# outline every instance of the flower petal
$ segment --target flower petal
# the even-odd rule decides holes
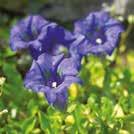
[[[29,16],[19,22],[14,26],[13,27],[11,30],[10,39],[10,45],[12,50],[15,51],[20,50],[26,48],[28,48],[29,44],[28,45],[29,41],[36,40],[38,37],[41,32],[41,30],[44,26],[48,24],[49,22],[43,19],[41,16],[36,15],[34,16]],[[33,37],[36,36],[37,36],[37,37]]]
[[[120,35],[122,31],[123,33],[123,28],[120,22],[110,16],[108,12],[103,11],[93,12],[91,13],[84,19],[76,22],[75,25],[74,32],[77,34],[81,34],[86,37],[82,40],[84,41],[79,42],[79,45],[77,45],[78,51],[79,54],[84,55],[90,54],[90,53],[98,55],[103,54],[107,54],[111,55],[114,49],[115,48],[116,48],[119,42],[120,38]],[[98,42],[99,40],[99,44]]]
[[[64,58],[66,59],[62,60],[58,67],[58,71],[61,76],[72,75],[77,75],[78,73],[78,68],[76,63],[74,59],[72,58]]]

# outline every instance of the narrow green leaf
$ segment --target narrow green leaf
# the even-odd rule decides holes
[[[51,132],[51,128],[50,123],[47,116],[42,112],[38,112],[39,121],[41,129],[45,132],[48,132],[48,134],[52,134],[49,132]]]
[[[31,117],[27,119],[23,122],[22,127],[22,129],[24,134],[29,134],[31,131],[32,133],[32,131],[34,128],[36,122],[36,118],[35,117]]]

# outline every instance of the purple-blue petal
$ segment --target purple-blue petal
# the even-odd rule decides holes
[[[59,74],[63,76],[70,75],[77,75],[78,73],[78,68],[76,62],[73,58],[64,58],[61,62],[58,67],[58,72],[61,73]]]
[[[67,90],[69,86],[73,83],[80,83],[80,79],[78,77],[78,70],[76,65],[75,64],[75,60],[72,58],[71,57],[67,58],[64,57],[64,54],[56,55],[58,56],[53,56],[49,54],[45,53],[44,53],[40,55],[37,60],[33,60],[32,66],[31,67],[27,74],[26,73],[25,81],[24,83],[26,88],[31,89],[36,92],[43,92],[45,95],[47,99],[49,104],[62,108],[63,108],[66,106],[67,98]],[[53,87],[53,82],[57,83],[55,87]],[[62,69],[61,74],[59,73],[59,69]]]
[[[36,16],[29,16],[19,22],[14,26],[13,27],[11,30],[10,41],[10,45],[12,49],[13,50],[15,51],[23,49],[28,47],[29,46],[29,42],[37,39],[41,32],[41,30],[44,26],[48,24],[48,21],[44,20],[41,16],[34,15]]]
[[[85,37],[79,44],[77,48],[78,52],[83,55],[89,54],[90,53],[98,55],[101,54],[107,54],[111,55],[113,51],[117,46],[119,42],[122,31],[123,33],[123,28],[121,23],[115,19],[110,16],[109,13],[108,13],[104,11],[93,12],[88,15],[85,19],[78,20],[75,24],[74,31],[74,33],[83,35]]]

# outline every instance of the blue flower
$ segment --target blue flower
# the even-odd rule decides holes
[[[37,60],[33,60],[32,66],[31,67],[29,71],[26,75],[25,82],[25,87],[29,89],[31,89],[36,92],[43,92],[45,95],[49,103],[49,104],[63,108],[66,106],[67,100],[67,90],[69,86],[73,83],[80,82],[80,80],[78,77],[78,67],[76,64],[76,63],[72,57],[66,58],[65,59],[64,54],[61,54],[54,56],[51,55],[46,53],[44,53],[40,55]]]
[[[103,11],[99,11],[101,12],[95,12],[91,13],[84,19],[76,21],[74,27],[74,32],[77,36],[77,38],[81,38],[82,39],[79,45],[78,46],[78,51],[83,55],[85,55],[91,53],[98,55],[99,54],[107,54],[111,55],[115,47],[116,47],[119,42],[121,32],[123,32],[123,28],[120,22],[111,17],[110,17],[108,13]]]
[[[73,34],[62,27],[57,25],[53,26],[55,27],[48,27],[46,31],[46,33],[43,39],[44,40],[40,40],[40,42],[43,44],[41,48],[42,53],[45,53],[43,52],[50,54],[54,56],[59,54],[64,53],[65,56],[69,56],[71,54],[70,51],[69,51],[72,46],[72,44],[75,39],[74,35]]]
[[[44,34],[43,35],[42,29],[49,24],[49,22],[45,20],[40,16],[34,15],[36,16],[29,16],[24,19],[20,21],[14,26],[13,27],[11,30],[10,41],[10,45],[13,51],[22,50],[20,49],[28,48],[33,42],[37,42],[39,43],[35,43],[38,44],[40,43],[38,41],[43,38]]]
[[[53,22],[49,22],[41,17],[42,16],[38,16],[34,15],[36,16],[30,16],[22,20],[16,25],[11,29],[10,44],[11,48],[15,51],[27,48],[30,52],[33,58],[36,59],[37,59],[39,55],[45,52],[52,55],[57,55],[61,53],[65,53],[63,54],[68,55],[71,53],[69,51],[71,44],[75,39],[72,33],[66,30],[62,27]]]

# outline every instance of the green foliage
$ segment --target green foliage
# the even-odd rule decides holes
[[[36,118],[34,117],[30,117],[24,121],[21,127],[22,127],[22,132],[25,134],[29,134],[31,131],[32,133],[32,131],[34,127],[36,122]]]

